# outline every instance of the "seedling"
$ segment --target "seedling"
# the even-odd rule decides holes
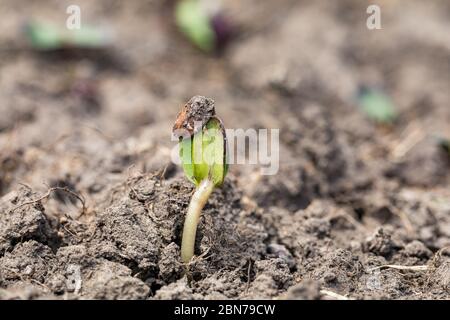
[[[215,3],[210,0],[181,0],[176,4],[175,11],[175,21],[178,27],[193,44],[203,51],[209,53],[215,50],[223,48],[230,38],[232,33],[232,29],[228,20],[220,11],[217,5],[215,10],[208,10],[206,3],[213,7]]]
[[[25,27],[25,32],[28,39],[33,47],[38,50],[56,50],[68,48],[95,49],[100,49],[110,44],[111,40],[109,36],[104,31],[84,25],[82,28],[73,30],[45,23],[35,22],[29,22]]]
[[[194,96],[183,108],[178,115],[177,119],[173,128],[174,135],[178,136],[180,140],[180,156],[184,173],[188,179],[195,184],[196,188],[189,205],[184,224],[181,247],[181,255],[183,263],[188,263],[194,255],[195,242],[197,227],[203,209],[214,188],[222,185],[228,169],[226,161],[226,137],[224,127],[219,117],[215,115],[214,100],[199,96]]]
[[[386,124],[390,124],[396,119],[397,115],[394,105],[389,97],[381,91],[362,86],[359,90],[358,97],[358,101],[361,107],[364,112],[368,117],[376,122]]]

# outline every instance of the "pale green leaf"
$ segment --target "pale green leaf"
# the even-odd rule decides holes
[[[34,22],[30,22],[26,27],[26,34],[32,46],[37,49],[42,50],[55,50],[67,47],[78,48],[100,48],[109,44],[110,39],[104,31],[87,26],[83,26],[79,29],[70,30],[65,27],[58,27],[50,24]]]
[[[366,89],[360,94],[359,99],[359,103],[362,109],[368,117],[377,122],[384,123],[391,123],[396,119],[397,115],[395,107],[390,98],[381,92],[376,90]]]
[[[226,147],[223,127],[221,122],[216,118],[211,118],[201,130],[191,137],[183,139],[180,143],[180,156],[184,172],[188,179],[198,186],[203,179],[211,179],[215,186],[220,186],[223,182],[228,169],[226,162]]]
[[[180,30],[188,37],[191,42],[204,51],[209,52],[213,50],[215,45],[215,34],[210,22],[210,18],[206,14],[197,0],[182,0],[177,3],[175,11],[175,17],[176,23]]]

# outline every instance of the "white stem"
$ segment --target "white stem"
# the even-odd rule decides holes
[[[209,179],[204,179],[199,185],[192,197],[189,206],[188,211],[186,215],[184,226],[181,247],[181,255],[183,263],[188,263],[194,255],[195,240],[196,236],[197,227],[201,214],[202,210],[206,203],[214,188],[214,183]]]

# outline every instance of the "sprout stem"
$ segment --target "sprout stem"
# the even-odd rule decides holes
[[[188,263],[194,255],[195,240],[196,236],[197,227],[201,214],[202,210],[206,203],[214,188],[214,184],[212,180],[208,178],[206,178],[199,184],[196,190],[191,199],[189,206],[188,211],[186,215],[184,226],[181,247],[181,254],[183,263]]]

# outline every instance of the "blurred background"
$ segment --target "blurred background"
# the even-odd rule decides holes
[[[34,1],[0,0],[0,195],[6,194],[20,182],[45,191],[48,186],[66,186],[83,193],[94,203],[97,197],[108,195],[113,184],[123,180],[131,166],[143,172],[165,169],[166,179],[181,173],[170,161],[172,124],[180,107],[191,97],[198,94],[215,99],[217,112],[223,119],[227,128],[280,128],[280,172],[274,176],[261,176],[257,167],[233,166],[232,173],[245,193],[263,207],[274,205],[294,210],[306,207],[314,198],[325,197],[367,212],[370,208],[384,205],[392,191],[408,187],[437,191],[448,197],[448,165],[450,129],[450,3],[444,0],[422,1],[405,0],[375,1],[344,0],[338,1],[251,0],[245,1],[177,1],[163,0]],[[67,30],[66,23],[70,15],[66,10],[71,5],[78,5],[81,13],[81,30]],[[367,7],[374,4],[381,9],[381,29],[369,30]]]

